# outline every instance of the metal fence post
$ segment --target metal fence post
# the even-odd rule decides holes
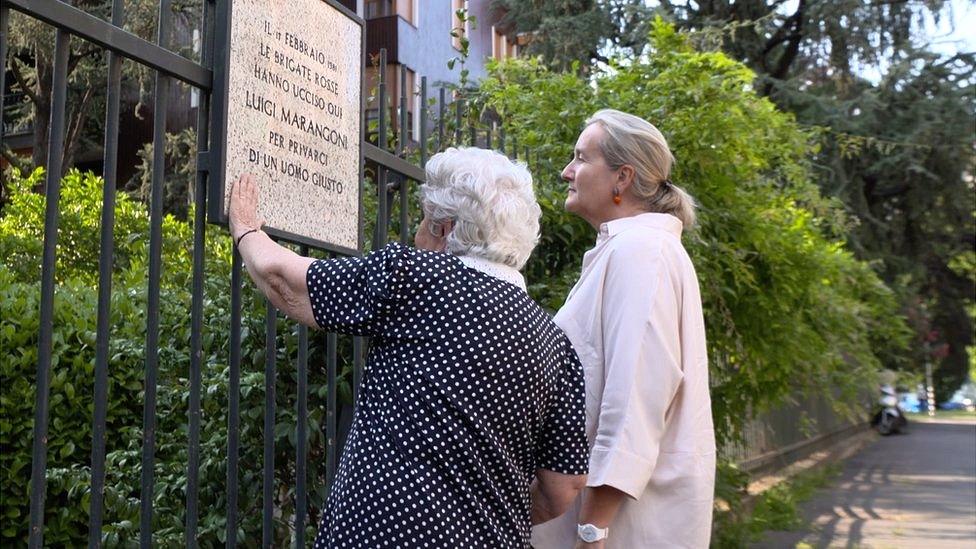
[[[111,50],[108,55],[108,73],[103,166],[103,195],[99,263],[98,302],[94,391],[93,406],[91,489],[89,512],[89,548],[96,548],[101,546],[105,469],[108,368],[112,274],[114,259],[114,229],[121,78],[122,58]],[[123,22],[123,9],[121,0],[114,0],[112,8],[112,23],[120,27]]]
[[[197,147],[198,157],[194,191],[193,248],[192,269],[190,363],[189,367],[188,436],[187,486],[186,501],[187,509],[185,538],[187,547],[197,547],[198,514],[201,401],[201,375],[205,252],[206,236],[207,186],[210,180],[209,163],[209,152],[210,130],[209,126],[211,97],[210,90],[199,89],[200,101],[197,120]],[[202,63],[209,68],[213,66],[214,37],[213,0],[205,0],[204,5]]]
[[[45,223],[41,279],[40,324],[38,358],[32,456],[29,547],[38,549],[43,546],[44,506],[46,491],[46,471],[53,320],[55,262],[58,233],[60,187],[64,133],[64,122],[70,35],[59,28],[55,35],[54,69],[52,80],[52,104],[49,130],[47,168],[45,190]]]

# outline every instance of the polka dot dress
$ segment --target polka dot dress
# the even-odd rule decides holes
[[[521,288],[466,266],[461,260],[448,254],[419,250],[394,243],[366,257],[316,261],[307,271],[307,282],[315,320],[322,329],[373,338],[352,424],[314,548],[377,547],[490,548],[527,547],[530,527],[529,486],[538,467],[570,475],[586,473],[588,452],[584,429],[584,393],[582,368],[567,338]]]

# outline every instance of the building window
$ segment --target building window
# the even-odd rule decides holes
[[[516,57],[518,48],[514,42],[508,40],[507,36],[496,29],[496,27],[492,26],[492,57],[499,60],[514,57]]]
[[[417,28],[417,10],[419,2],[418,0],[396,0],[396,13],[407,22]]]
[[[452,0],[452,44],[455,49],[461,50],[461,37],[469,35],[469,24],[466,17],[463,23],[458,14],[459,11],[468,9],[468,4],[466,0]]]
[[[419,0],[365,0],[364,11],[364,18],[368,20],[376,18],[397,15],[415,27],[417,26],[419,9]]]
[[[365,0],[364,9],[365,15],[364,19],[371,19],[388,16],[395,14],[396,12],[395,0]]]

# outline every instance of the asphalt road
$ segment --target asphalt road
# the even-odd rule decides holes
[[[915,423],[910,424],[907,434],[879,438],[846,462],[839,477],[801,507],[804,516],[812,526],[804,532],[770,532],[753,548],[777,548],[810,547],[946,549],[976,549],[976,423],[951,422]]]

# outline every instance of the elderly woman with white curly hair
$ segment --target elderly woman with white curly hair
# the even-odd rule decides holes
[[[424,217],[418,228],[414,248],[393,243],[364,257],[313,261],[279,246],[260,230],[256,183],[250,175],[238,180],[231,194],[230,228],[252,279],[277,308],[301,323],[325,330],[373,338],[352,426],[314,547],[528,547],[530,524],[546,521],[563,513],[585,483],[587,452],[582,368],[569,340],[527,293],[520,271],[538,241],[540,212],[527,170],[499,153],[470,148],[450,149],[431,158],[422,192]]]

